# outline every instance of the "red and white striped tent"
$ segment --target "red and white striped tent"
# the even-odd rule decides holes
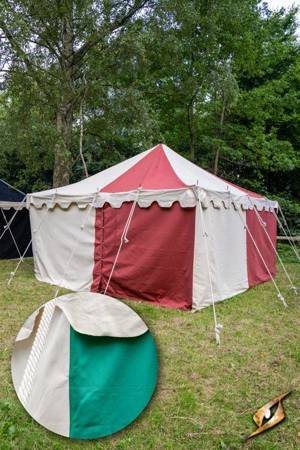
[[[31,218],[35,272],[39,280],[78,291],[88,290],[122,298],[139,299],[174,308],[197,310],[233,296],[273,277],[275,273],[276,219],[274,213],[277,203],[219,178],[193,164],[163,144],[159,145],[84,180],[61,188],[30,194],[27,199]]]

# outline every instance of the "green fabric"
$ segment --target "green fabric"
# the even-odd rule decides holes
[[[80,439],[90,439],[102,437],[120,430],[129,424],[141,413],[148,403],[154,391],[157,379],[158,367],[157,353],[155,343],[149,331],[139,337],[129,338],[96,337],[80,334],[70,327],[70,358],[69,381],[70,413],[70,437]]]

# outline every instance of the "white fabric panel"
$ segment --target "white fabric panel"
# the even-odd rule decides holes
[[[146,156],[152,149],[152,148],[139,154],[107,169],[94,175],[84,179],[78,182],[62,187],[56,189],[52,189],[35,193],[33,195],[42,196],[47,196],[55,194],[62,195],[71,196],[75,195],[76,196],[91,194],[95,193],[117,178]]]
[[[45,346],[42,351],[27,408],[28,413],[38,422],[50,430],[65,436],[69,436],[69,426],[70,422],[69,411],[69,383],[68,379],[69,373],[70,331],[70,326],[68,321],[62,311],[56,308],[50,324]],[[29,355],[34,337],[35,332],[29,337],[31,338],[16,342],[12,359],[12,373],[13,383],[17,393],[19,388]]]
[[[124,202],[128,202],[137,201],[139,206],[146,208],[150,206],[153,202],[157,202],[162,207],[171,207],[173,203],[178,201],[182,207],[191,207],[195,206],[195,196],[192,189],[188,188],[181,188],[183,189],[165,190],[146,190],[132,191],[120,193],[112,193],[100,192],[96,195],[92,196],[78,197],[73,197],[59,196],[54,200],[51,196],[47,197],[38,197],[34,196],[30,198],[30,203],[37,208],[41,208],[46,204],[48,209],[54,209],[58,203],[62,209],[68,209],[72,203],[76,203],[79,208],[83,209],[93,202],[94,206],[98,208],[102,207],[105,203],[109,203],[113,208],[120,208]]]
[[[195,257],[197,260],[194,264],[194,272],[193,301],[193,310],[201,309],[212,304],[206,256],[206,249],[204,239],[208,239],[209,261],[210,270],[212,278],[215,302],[229,298],[248,289],[246,231],[241,222],[238,211],[233,208],[227,209],[223,209],[208,208],[203,210],[203,215],[205,223],[205,230],[202,229],[200,218],[197,222],[195,229],[197,234],[195,241],[198,248],[195,249]],[[208,237],[203,236],[206,230]]]
[[[16,342],[28,339],[30,338],[31,340],[32,336],[31,335],[33,331],[35,331],[38,325],[40,318],[40,317],[37,320],[37,316],[41,316],[42,310],[42,305],[41,307],[32,313],[27,319],[20,330],[16,338]]]
[[[38,280],[64,287],[76,291],[89,290],[92,282],[94,262],[95,228],[95,208],[78,209],[77,205],[72,205],[67,211],[57,207],[53,210],[30,208],[30,215],[32,236],[35,274]],[[70,262],[70,256],[74,249],[74,253]],[[81,226],[85,223],[84,230]]]
[[[24,208],[26,208],[26,202],[14,202],[0,201],[0,208],[6,210],[10,210],[8,209],[12,208],[16,210],[20,210]]]
[[[62,296],[56,299],[56,304],[65,314],[73,328],[80,333],[95,336],[128,337],[135,337],[144,334],[148,329],[143,321],[138,314],[125,304],[109,296],[96,293],[85,292],[83,293],[73,293]]]
[[[194,309],[198,309],[201,302],[201,284],[202,280],[201,277],[201,273],[202,267],[201,266],[202,258],[203,260],[201,251],[202,249],[203,241],[200,236],[201,230],[200,224],[199,209],[199,205],[196,206],[195,213],[195,225],[194,248],[193,272],[193,284],[192,307]]]
[[[135,337],[144,334],[148,329],[145,323],[136,312],[124,303],[110,296],[97,293],[87,292],[80,292],[76,293],[71,293],[60,296],[55,299],[55,308],[61,310],[66,317],[69,323],[77,332],[93,336],[130,337]],[[39,324],[44,305],[43,304],[25,321],[16,338],[16,342],[27,341],[32,340],[34,334]]]
[[[141,208],[147,208],[154,202],[158,203],[161,208],[170,208],[174,202],[179,202],[182,207],[195,207],[196,203],[194,191],[195,187],[188,187],[186,188],[167,190],[139,190],[138,195],[136,190],[127,192],[117,193],[110,193],[100,192],[95,195],[75,196],[56,195],[55,198],[52,196],[43,196],[39,197],[35,195],[28,197],[28,202],[38,208],[42,208],[45,204],[48,209],[53,209],[58,205],[63,209],[68,209],[70,205],[76,203],[79,208],[84,210],[90,203],[97,207],[102,207],[104,203],[108,203],[114,208],[120,208],[124,202],[136,201]],[[213,192],[200,189],[201,195],[201,200],[205,208],[211,204],[217,208],[229,208],[232,201],[236,207],[247,209],[253,209],[254,203],[259,211],[264,209],[268,210],[277,208],[277,202],[266,199],[251,199],[247,196],[235,196],[228,192]]]
[[[184,158],[165,145],[163,145],[164,150],[167,157],[174,170],[177,175],[185,184],[190,186],[198,184],[200,188],[210,191],[229,192],[233,194],[238,196],[245,195],[245,193],[212,174],[197,166],[188,160]]]

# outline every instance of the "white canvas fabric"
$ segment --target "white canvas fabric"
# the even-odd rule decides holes
[[[107,295],[89,292],[80,292],[76,293],[71,293],[60,296],[55,299],[55,308],[59,309],[63,312],[71,326],[80,333],[95,336],[126,337],[135,337],[144,334],[148,328],[138,314],[125,304]],[[16,338],[16,342],[20,342],[28,339],[32,339],[32,336],[38,327],[39,321],[44,305],[42,305],[25,321]]]
[[[40,197],[35,196],[31,198],[31,203],[36,209],[40,209],[45,206],[49,209],[54,209],[58,204],[61,209],[68,209],[72,204],[76,204],[80,209],[84,209],[93,202],[95,208],[102,207],[105,203],[109,203],[113,208],[120,208],[124,202],[132,202],[137,200],[138,205],[143,208],[149,207],[152,203],[157,202],[162,208],[170,208],[174,202],[179,202],[182,207],[191,207],[195,206],[195,199],[191,188],[181,188],[183,189],[163,190],[139,190],[117,193],[113,193],[99,192],[96,194],[83,197],[78,196],[70,197],[63,196],[63,197],[48,196]]]
[[[83,334],[94,336],[129,337],[135,337],[145,333],[148,329],[146,325],[136,313],[126,305],[115,299],[106,295],[94,293],[74,293],[59,297],[56,301],[56,304],[64,313],[72,327],[77,331]]]
[[[23,405],[31,416],[41,424],[50,430],[65,436],[69,436],[70,423],[69,410],[69,371],[70,349],[70,326],[81,334],[96,336],[122,337],[123,338],[139,336],[147,332],[148,328],[139,316],[125,304],[108,296],[88,292],[84,293],[73,293],[62,296],[55,299],[55,309],[49,325],[45,344],[36,363],[36,368],[34,380],[27,404]],[[20,396],[20,388],[33,344],[39,325],[44,305],[37,309],[26,321],[17,336],[13,352],[11,365],[13,382],[17,395]]]
[[[26,207],[26,203],[24,202],[16,202],[0,201],[0,209],[7,210],[11,209],[11,208],[16,210],[20,210]]]
[[[69,388],[68,384],[69,366],[69,352],[70,330],[69,323],[64,313],[60,309],[56,308],[53,315],[48,332],[46,342],[38,362],[38,369],[32,385],[32,389],[26,409],[28,413],[36,419],[41,424],[45,426],[50,430],[65,436],[69,436]],[[11,363],[13,383],[18,396],[19,390],[34,339],[38,324],[36,321],[36,326],[33,333],[30,334],[29,338],[20,340],[21,335],[25,333],[21,329],[15,344]]]
[[[218,209],[214,208],[209,208],[203,209],[203,215],[205,230],[203,230],[200,218],[199,206],[196,213],[195,246],[194,254],[193,291],[193,310],[201,309],[212,304],[212,298],[209,281],[209,275],[208,270],[210,271],[213,287],[214,301],[217,302],[231,297],[248,289],[246,242],[246,231],[241,222],[238,212],[233,208],[226,210],[223,208]],[[207,265],[206,247],[208,251],[209,269]],[[205,245],[204,239],[208,239],[208,246]],[[247,213],[242,212],[243,216]]]
[[[167,157],[175,172],[180,179],[186,184],[192,186],[197,185],[202,188],[208,191],[229,192],[234,196],[240,196],[245,194],[240,190],[208,172],[197,166],[185,158],[184,158],[165,145],[163,145],[164,150]]]
[[[89,290],[92,280],[94,261],[95,231],[95,208],[79,209],[75,203],[68,210],[64,210],[58,207],[53,210],[30,208],[30,216],[31,224],[35,274],[38,280],[77,291]]]

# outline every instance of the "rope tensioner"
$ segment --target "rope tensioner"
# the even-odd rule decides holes
[[[220,338],[221,332],[223,328],[223,325],[219,323],[215,326],[215,330],[216,340],[217,345],[220,345],[221,341],[220,343]]]
[[[288,306],[286,302],[284,297],[283,296],[279,291],[277,295],[277,296],[283,304],[285,308],[286,307],[287,308]]]

